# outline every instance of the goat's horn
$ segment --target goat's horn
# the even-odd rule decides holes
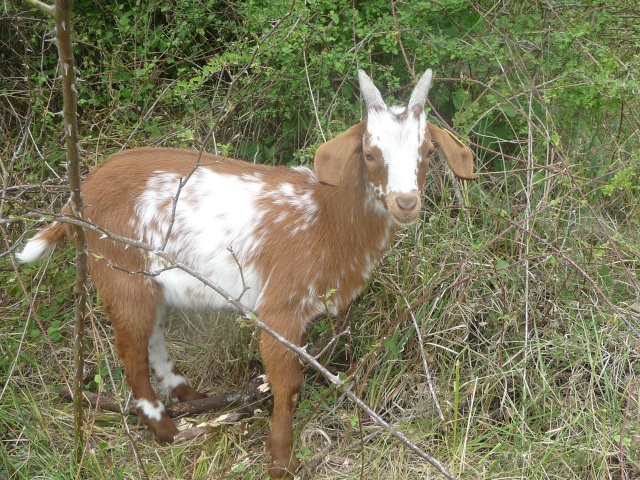
[[[363,70],[358,70],[358,74],[360,89],[366,104],[368,110],[374,108],[386,109],[386,105],[379,91],[375,86],[372,81]]]
[[[432,69],[427,69],[418,82],[418,83],[413,91],[409,101],[408,108],[411,111],[415,106],[419,105],[423,107],[426,101],[429,91],[431,85],[432,79],[433,74]]]

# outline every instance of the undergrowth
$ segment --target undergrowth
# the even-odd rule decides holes
[[[342,316],[319,318],[310,329],[310,349],[317,351],[338,337],[319,358],[331,371],[353,377],[352,388],[387,421],[463,479],[631,479],[640,477],[640,325],[639,314],[640,203],[639,104],[640,12],[633,1],[521,2],[274,1],[134,2],[120,0],[99,5],[84,1],[74,2],[74,27],[80,76],[79,109],[85,173],[116,150],[139,145],[198,147],[266,164],[310,164],[317,145],[360,120],[361,110],[355,69],[365,68],[390,101],[404,102],[416,75],[432,66],[436,76],[430,99],[429,121],[450,127],[474,149],[480,180],[461,185],[439,161],[432,166],[425,193],[423,221],[399,233],[368,287]],[[264,447],[269,419],[264,410],[238,424],[224,425],[208,439],[166,447],[156,445],[130,415],[85,410],[86,449],[81,471],[73,467],[72,408],[56,394],[72,377],[73,251],[65,245],[49,261],[33,266],[16,265],[13,254],[29,233],[67,200],[56,53],[45,37],[51,26],[25,7],[5,2],[0,20],[0,166],[2,175],[0,289],[0,478],[23,478],[260,478],[266,474]],[[300,455],[307,461],[324,452],[313,478],[424,479],[441,477],[359,411],[345,395],[309,368],[296,416]],[[218,318],[176,311],[169,333],[171,351],[194,386],[213,395],[233,390],[262,370],[252,330],[235,324],[234,315]],[[99,298],[93,298],[87,338],[86,387],[125,403],[131,401]],[[217,415],[212,413],[185,420],[192,425]]]

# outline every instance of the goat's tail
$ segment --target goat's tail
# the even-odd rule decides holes
[[[24,248],[20,253],[16,254],[16,258],[23,263],[30,263],[38,261],[50,255],[53,251],[58,240],[65,235],[65,227],[62,223],[54,221],[48,226],[42,229],[33,237],[27,242]]]

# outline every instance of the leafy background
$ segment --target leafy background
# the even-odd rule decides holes
[[[320,358],[332,371],[354,373],[356,391],[387,420],[446,465],[459,479],[522,478],[620,479],[640,477],[640,339],[638,269],[640,255],[639,194],[640,186],[639,109],[640,9],[633,1],[323,1],[83,1],[73,3],[76,59],[80,76],[79,111],[85,173],[119,149],[143,145],[200,147],[261,163],[310,166],[316,146],[358,121],[363,114],[356,78],[357,67],[369,72],[389,103],[406,101],[417,75],[430,66],[437,76],[430,97],[430,121],[452,129],[474,149],[480,180],[462,186],[436,161],[426,187],[424,221],[401,232],[363,295],[342,318],[318,318],[310,339],[319,349],[348,324],[352,330]],[[0,478],[257,478],[267,470],[262,446],[268,431],[268,414],[261,412],[242,424],[224,426],[209,440],[159,448],[136,426],[136,419],[87,410],[88,443],[82,473],[71,466],[71,408],[55,395],[70,377],[73,252],[66,246],[43,265],[16,266],[12,254],[23,238],[67,200],[56,49],[47,39],[52,25],[24,5],[5,0],[0,20],[0,165],[2,169],[0,290]],[[308,371],[296,417],[301,454],[305,459],[330,446],[314,478],[439,478],[435,471],[385,434],[313,371]],[[175,357],[194,385],[212,394],[232,390],[261,369],[251,330],[229,327],[234,319],[177,313],[169,332]],[[129,397],[98,298],[94,299],[88,343],[87,386],[126,402]]]

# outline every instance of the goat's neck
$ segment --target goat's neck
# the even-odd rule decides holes
[[[318,282],[318,288],[323,291],[335,290],[331,302],[338,311],[345,308],[365,286],[377,264],[389,247],[397,228],[389,214],[375,198],[372,190],[369,186],[365,176],[364,167],[360,158],[354,160],[347,170],[346,175],[342,182],[334,187],[324,186],[324,211],[328,217],[320,234],[325,253],[324,258],[325,267],[322,281]]]
[[[347,169],[345,177],[341,183],[334,187],[325,187],[329,190],[326,199],[326,206],[332,218],[333,231],[337,241],[345,247],[340,250],[353,253],[354,259],[360,263],[377,263],[380,258],[389,247],[397,228],[390,215],[375,197],[371,188],[366,179],[365,168],[361,159],[355,159]]]

